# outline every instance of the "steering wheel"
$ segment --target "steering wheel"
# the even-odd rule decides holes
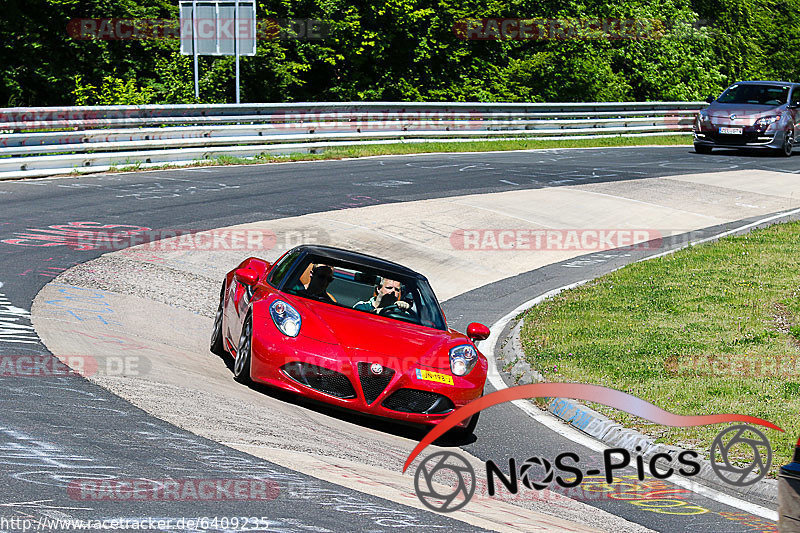
[[[381,316],[393,317],[401,319],[416,319],[416,313],[410,307],[407,309],[402,309],[395,304],[392,304],[381,309],[378,313]]]

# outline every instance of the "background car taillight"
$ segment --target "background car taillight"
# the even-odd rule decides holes
[[[477,361],[477,351],[472,345],[461,345],[451,349],[449,353],[451,371],[454,375],[463,376],[469,373],[475,365]]]
[[[291,305],[281,300],[275,300],[270,306],[270,314],[276,326],[281,332],[290,337],[296,337],[299,333],[302,322],[300,315]]]

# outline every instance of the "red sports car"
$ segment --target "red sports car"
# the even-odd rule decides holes
[[[369,414],[418,424],[435,425],[455,409],[481,396],[487,376],[487,360],[474,343],[489,337],[489,329],[480,323],[469,324],[466,336],[449,328],[436,298],[425,277],[401,265],[359,253],[325,246],[303,245],[290,250],[273,264],[250,257],[225,276],[211,340],[211,352],[234,357],[234,378],[242,383],[253,381],[292,391],[313,399]],[[462,425],[462,431],[473,432],[478,415]]]

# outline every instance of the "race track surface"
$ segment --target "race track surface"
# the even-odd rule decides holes
[[[422,434],[382,423],[360,420],[265,391],[234,388],[224,363],[207,352],[208,298],[219,291],[214,275],[232,268],[231,255],[205,256],[205,266],[188,257],[182,267],[150,265],[151,273],[164,284],[148,291],[139,274],[126,271],[114,253],[95,263],[95,273],[71,269],[40,300],[61,308],[58,334],[47,341],[48,347],[74,336],[112,353],[153,339],[122,337],[114,326],[143,327],[137,318],[160,313],[162,327],[151,332],[173,348],[201,357],[202,364],[185,368],[219,384],[217,400],[244,398],[268,402],[285,417],[302,419],[298,435],[313,441],[318,427],[326,450],[308,449],[308,457],[325,456],[327,462],[291,461],[304,453],[288,444],[247,447],[246,437],[258,420],[204,433],[203,414],[213,396],[201,397],[194,412],[176,411],[152,416],[158,393],[180,393],[178,385],[128,391],[121,381],[99,385],[79,377],[1,377],[0,470],[4,487],[0,515],[37,518],[200,517],[262,517],[273,530],[384,530],[415,527],[460,530],[503,527],[489,515],[440,515],[421,509],[413,494],[412,477],[405,475],[409,499],[404,504],[397,489],[378,495],[313,469],[347,464],[364,476],[382,476],[381,465],[391,470]],[[427,220],[436,220],[445,202],[460,203],[461,228],[481,227],[479,215],[500,205],[506,217],[539,201],[534,211],[574,223],[604,216],[602,202],[629,202],[631,217],[659,213],[661,230],[677,236],[664,245],[678,244],[689,230],[694,239],[798,206],[798,160],[724,153],[698,157],[687,146],[383,157],[358,160],[211,168],[77,177],[0,183],[0,198],[5,216],[0,221],[1,307],[0,355],[50,354],[33,329],[28,313],[36,296],[54,276],[101,256],[106,250],[76,249],[58,240],[58,227],[81,222],[148,227],[159,230],[199,230],[270,221],[278,231],[297,221],[357,221],[367,215],[395,227],[392,239],[405,234],[416,213],[403,206],[433,206]],[[462,259],[460,269],[476,268],[464,288],[448,264],[432,260],[427,274],[441,298],[451,326],[463,330],[469,320],[491,324],[522,303],[556,287],[598,275],[658,251],[575,253],[538,258],[528,269],[525,262],[479,268],[484,259]],[[596,499],[558,509],[559,501],[529,502],[521,520],[534,517],[548,527],[540,512],[554,513],[549,529],[572,527],[556,521],[561,518],[607,530],[752,531],[753,523],[768,531],[775,523],[678,488],[671,496],[683,502],[683,512],[612,499]],[[260,475],[278,484],[278,497],[252,502],[132,502],[82,500],[69,491],[77,479],[241,478]],[[537,455],[551,457],[570,449],[590,461],[598,455],[559,435],[508,404],[484,412],[474,440],[461,448],[476,459],[502,462]],[[69,305],[53,296],[90,288],[93,275],[111,286],[94,286],[129,312],[120,320]],[[348,438],[378,448],[362,461],[347,452]],[[342,232],[342,241],[358,242],[362,235]],[[167,316],[183,325],[171,334]],[[519,216],[520,229],[537,222]],[[338,234],[329,228],[324,236],[337,243]],[[391,452],[380,465],[381,445]],[[566,196],[584,199],[564,205]]]

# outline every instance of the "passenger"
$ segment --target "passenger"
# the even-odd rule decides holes
[[[327,265],[321,264],[315,264],[311,269],[309,282],[304,285],[300,280],[293,289],[303,294],[330,303],[335,303],[335,301],[327,292],[327,288],[334,279],[333,268]]]
[[[401,300],[402,292],[402,284],[398,281],[387,278],[381,278],[380,282],[375,288],[373,297],[369,300],[359,302],[354,305],[354,309],[364,311],[377,313],[390,305],[394,304],[400,309],[404,311],[408,310],[411,306],[408,302]]]

